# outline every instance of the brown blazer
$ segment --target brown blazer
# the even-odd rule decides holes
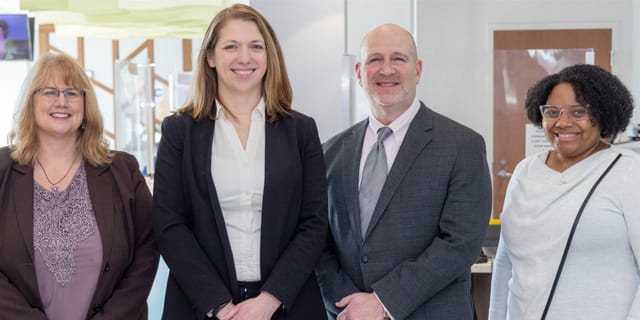
[[[157,269],[159,255],[152,236],[152,198],[134,156],[116,151],[112,164],[96,167],[86,164],[87,179],[90,197],[102,240],[103,250],[102,272],[86,319],[147,319],[146,300]],[[0,319],[23,320],[46,319],[38,289],[34,265],[33,232],[33,167],[20,165],[11,158],[7,147],[0,149]]]

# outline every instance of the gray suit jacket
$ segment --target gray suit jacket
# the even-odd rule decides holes
[[[362,152],[362,145],[368,121],[364,120],[329,140],[323,145],[327,167],[330,231],[327,248],[317,268],[317,274],[328,313],[334,318],[340,311],[333,304],[344,296],[357,292],[375,292],[395,319],[473,319],[473,304],[470,292],[470,267],[478,256],[491,210],[491,186],[483,138],[473,131],[421,105],[419,111],[413,119],[384,185],[365,236],[361,235],[358,195],[359,164]]]

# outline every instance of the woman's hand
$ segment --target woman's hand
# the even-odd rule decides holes
[[[243,301],[237,305],[235,315],[229,319],[238,320],[269,320],[282,303],[274,296],[267,292],[263,291],[257,297]]]
[[[233,302],[229,302],[215,315],[217,319],[222,320],[228,320],[233,319],[233,318],[237,311],[237,307]]]

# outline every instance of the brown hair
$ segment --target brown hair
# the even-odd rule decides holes
[[[65,83],[78,89],[84,90],[84,116],[83,123],[85,128],[78,129],[76,145],[77,149],[90,164],[96,166],[111,162],[112,154],[103,135],[103,121],[99,110],[95,92],[89,79],[78,62],[66,54],[54,53],[46,53],[39,58],[29,72],[23,84],[16,116],[17,123],[10,135],[11,157],[22,165],[33,164],[35,157],[38,153],[39,143],[34,113],[33,98],[35,91],[42,86],[55,75],[60,76]]]
[[[192,117],[197,121],[201,121],[207,118],[215,120],[215,100],[218,96],[217,70],[208,66],[207,59],[207,54],[216,47],[219,37],[220,31],[228,21],[236,19],[254,22],[265,41],[267,60],[267,68],[262,84],[262,92],[265,103],[266,112],[271,122],[277,122],[279,114],[288,116],[291,109],[292,89],[288,77],[280,45],[272,28],[265,18],[252,7],[241,4],[235,4],[219,12],[211,22],[204,36],[197,62],[190,94],[184,106],[176,112],[179,113],[192,112]]]

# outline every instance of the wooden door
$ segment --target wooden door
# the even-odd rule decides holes
[[[525,116],[524,101],[528,88],[543,77],[556,72],[567,66],[585,62],[584,50],[575,49],[589,49],[592,53],[595,64],[610,71],[611,43],[612,29],[580,29],[578,30],[538,30],[494,31],[494,122],[493,185],[494,191],[493,216],[498,219],[502,208],[509,177],[518,162],[525,157],[525,125],[529,122]],[[536,59],[532,59],[534,49],[557,49],[544,51],[549,55]]]

